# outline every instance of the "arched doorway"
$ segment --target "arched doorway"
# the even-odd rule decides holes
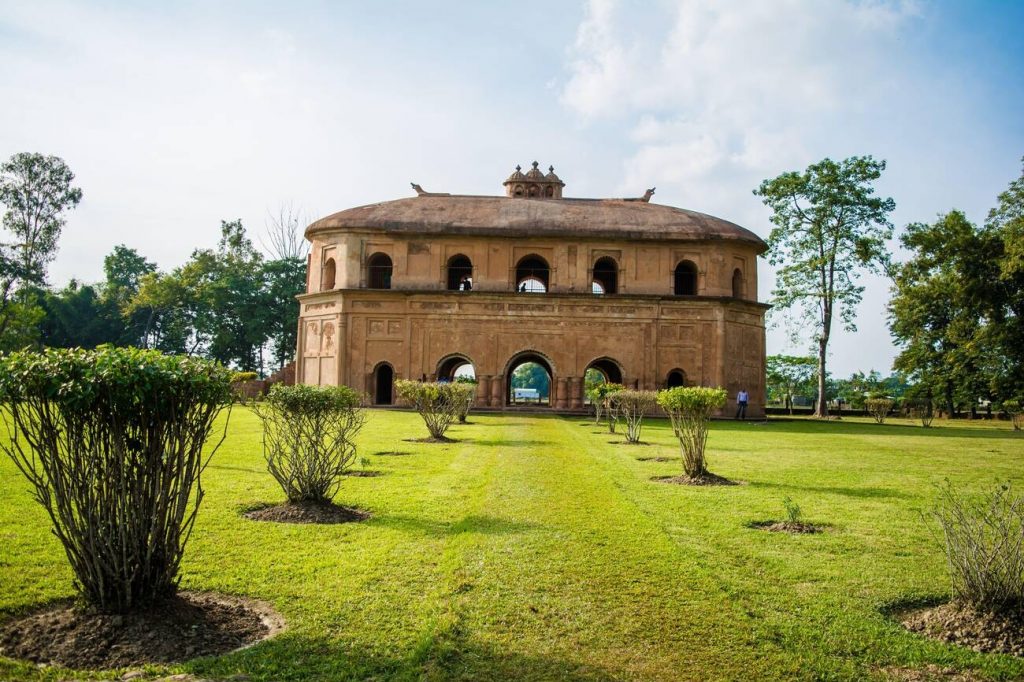
[[[505,399],[506,405],[531,405],[548,406],[552,405],[551,394],[556,381],[552,365],[544,355],[534,351],[525,351],[514,356],[508,363],[505,374],[506,395]]]
[[[595,262],[592,275],[592,292],[596,294],[617,294],[618,265],[612,257],[602,257]]]
[[[376,253],[369,258],[368,263],[368,287],[372,289],[391,289],[392,272],[393,266],[391,258],[387,254],[381,253]]]
[[[374,397],[373,401],[375,405],[389,405],[393,404],[394,368],[389,364],[385,362],[379,364],[374,371]]]
[[[611,383],[622,384],[622,373],[621,368],[616,361],[606,357],[596,359],[589,364],[585,370],[584,374],[583,391],[583,404],[589,404],[588,391],[596,385],[602,383]]]
[[[685,373],[680,369],[673,369],[668,374],[666,380],[666,388],[672,388],[685,386]]]
[[[684,260],[677,265],[674,272],[674,295],[697,295],[697,282],[698,270],[696,265],[690,261]]]
[[[467,256],[459,254],[451,257],[447,264],[447,289],[455,291],[458,290],[470,290],[472,287],[472,274],[473,270],[471,261]]]
[[[527,293],[543,293],[549,291],[550,268],[547,262],[538,255],[530,255],[521,259],[516,267],[516,291]]]
[[[442,359],[438,364],[436,373],[437,381],[447,380],[448,381],[454,381],[462,377],[475,380],[475,367],[470,359],[462,355],[452,355]]]
[[[334,258],[328,258],[324,264],[322,273],[321,284],[321,291],[329,291],[335,289],[336,271],[336,266]]]

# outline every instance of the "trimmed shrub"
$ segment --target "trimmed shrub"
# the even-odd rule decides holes
[[[587,395],[595,409],[595,423],[600,423],[602,414],[606,417],[610,434],[615,432],[615,427],[618,416],[614,406],[611,401],[611,396],[626,389],[623,385],[616,383],[603,382],[595,385],[587,391]]]
[[[616,414],[622,418],[626,425],[626,441],[632,443],[639,443],[642,425],[644,416],[656,408],[658,403],[657,393],[653,391],[627,390],[622,390],[610,394],[611,405]]]
[[[708,474],[704,453],[706,444],[710,416],[726,404],[727,396],[725,389],[693,386],[691,387],[676,387],[658,392],[658,404],[669,414],[674,432],[680,444],[684,473],[691,478],[698,478]]]
[[[870,398],[865,401],[865,408],[878,424],[884,423],[886,418],[896,402],[891,399],[885,398]]]
[[[256,372],[250,371],[236,371],[231,374],[230,381],[232,384],[246,382],[255,380],[259,378],[259,376]]]
[[[1002,402],[1002,410],[1007,413],[1010,418],[1015,431],[1020,431],[1024,426],[1024,408],[1022,408],[1022,401],[1014,399],[1010,399]]]
[[[356,459],[355,436],[366,422],[360,394],[346,386],[316,386],[302,385],[286,386],[278,384],[271,388],[264,404],[253,409],[263,423],[264,456],[270,473],[282,488],[289,502],[331,503],[345,473]]]
[[[176,593],[180,561],[204,495],[200,477],[212,453],[202,453],[217,417],[231,403],[230,370],[201,359],[163,355],[156,351],[102,346],[96,350],[50,349],[41,353],[21,352],[0,358],[0,399],[11,416],[7,423],[11,441],[0,446],[32,484],[34,498],[46,509],[74,572],[78,592],[90,606],[102,611],[122,613],[142,608]]]
[[[472,400],[474,386],[462,383],[444,383],[397,380],[395,386],[398,397],[411,405],[422,417],[432,438],[436,440],[445,440],[444,434],[466,407],[467,402]]]
[[[458,421],[461,423],[466,423],[468,415],[473,405],[476,394],[476,390],[478,383],[476,379],[465,376],[460,376],[455,378],[455,383],[465,385],[471,387],[471,390],[466,397],[463,406],[458,415]]]
[[[961,493],[947,480],[939,488],[939,495],[930,513],[941,529],[954,600],[980,610],[994,612],[1014,611],[1024,615],[1024,497],[1014,495],[1009,483],[999,484],[988,494],[970,495]]]

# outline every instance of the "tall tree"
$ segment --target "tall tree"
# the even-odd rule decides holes
[[[0,242],[0,345],[5,345],[4,340],[13,322],[32,318],[31,310],[24,309],[31,303],[28,296],[17,297],[18,290],[27,287],[42,287],[45,283],[46,266],[55,256],[58,238],[65,223],[64,214],[81,202],[82,190],[72,186],[74,175],[61,158],[34,153],[18,153],[0,166],[0,203],[6,207],[2,220],[3,227],[10,236],[4,235]]]
[[[118,245],[104,258],[104,269],[106,280],[102,289],[102,301],[107,307],[116,310],[122,318],[122,327],[115,344],[120,345],[144,346],[147,329],[150,321],[151,310],[131,310],[131,304],[138,292],[145,276],[156,272],[156,264],[148,261],[135,250],[123,245]]]
[[[813,380],[818,361],[813,357],[778,355],[773,355],[766,358],[766,384],[771,397],[781,400],[786,408],[792,413],[793,398],[811,392],[813,388]]]
[[[772,221],[775,225],[768,239],[770,263],[779,267],[772,301],[777,308],[794,310],[806,324],[815,330],[818,362],[818,396],[815,415],[827,416],[827,351],[834,321],[837,316],[847,330],[855,330],[856,308],[862,297],[863,289],[858,283],[861,270],[878,271],[887,264],[886,240],[892,237],[892,226],[888,218],[895,206],[893,199],[876,197],[873,185],[885,168],[885,163],[866,155],[837,162],[827,158],[802,172],[789,172],[764,182],[754,191],[773,212]]]

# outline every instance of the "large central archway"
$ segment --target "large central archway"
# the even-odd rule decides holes
[[[548,358],[536,351],[524,351],[513,356],[507,364],[505,374],[505,384],[506,390],[505,405],[535,405],[547,407],[552,405],[552,395],[555,384],[555,376],[552,364]],[[536,391],[535,395],[530,391]]]

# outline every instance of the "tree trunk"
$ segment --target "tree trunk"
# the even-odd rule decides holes
[[[814,416],[821,418],[827,417],[828,413],[826,391],[826,358],[828,338],[827,332],[822,334],[819,340],[818,357],[818,399],[816,402]]]

